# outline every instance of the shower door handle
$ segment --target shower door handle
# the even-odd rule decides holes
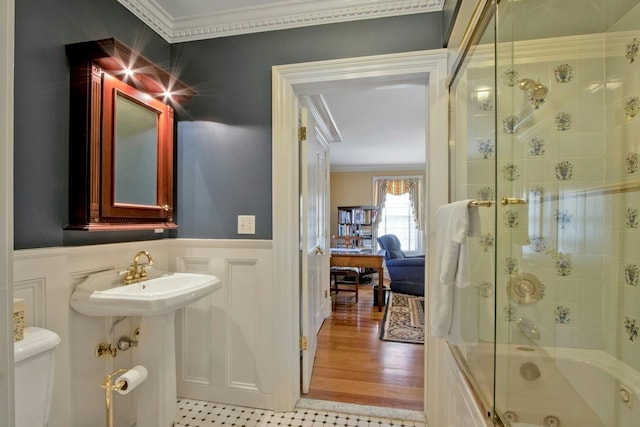
[[[508,205],[522,205],[527,204],[527,201],[523,199],[506,197],[501,198],[501,205],[505,206]]]

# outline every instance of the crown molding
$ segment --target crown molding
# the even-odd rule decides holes
[[[443,10],[444,0],[387,1],[383,0],[358,0],[348,2],[350,6],[346,7],[344,0],[305,1],[285,1],[275,2],[267,6],[235,9],[213,14],[174,19],[153,0],[117,0],[125,7],[170,43],[182,42],[277,30],[316,25],[421,13],[439,11]]]

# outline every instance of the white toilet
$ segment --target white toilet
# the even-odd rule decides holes
[[[26,327],[24,331],[24,340],[14,343],[15,385],[15,427],[43,427],[47,425],[51,404],[53,387],[54,367],[54,349],[60,342],[59,336],[53,332],[45,329],[34,327]]]

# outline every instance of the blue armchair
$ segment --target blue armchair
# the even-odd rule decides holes
[[[402,251],[400,242],[396,235],[390,234],[381,236],[377,240],[382,250],[384,250],[385,262],[391,281],[391,290],[400,293],[424,296],[425,278],[425,257],[421,256],[407,257],[403,250]]]

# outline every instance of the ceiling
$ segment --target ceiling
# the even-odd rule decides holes
[[[170,43],[205,39],[307,26],[436,11],[442,11],[445,0],[415,0],[409,1],[365,0],[117,0]],[[426,93],[426,82],[387,81],[376,84],[358,84],[346,87],[324,88],[320,94],[336,126],[340,141],[332,142],[330,148],[332,170],[381,170],[421,168],[425,163]]]

